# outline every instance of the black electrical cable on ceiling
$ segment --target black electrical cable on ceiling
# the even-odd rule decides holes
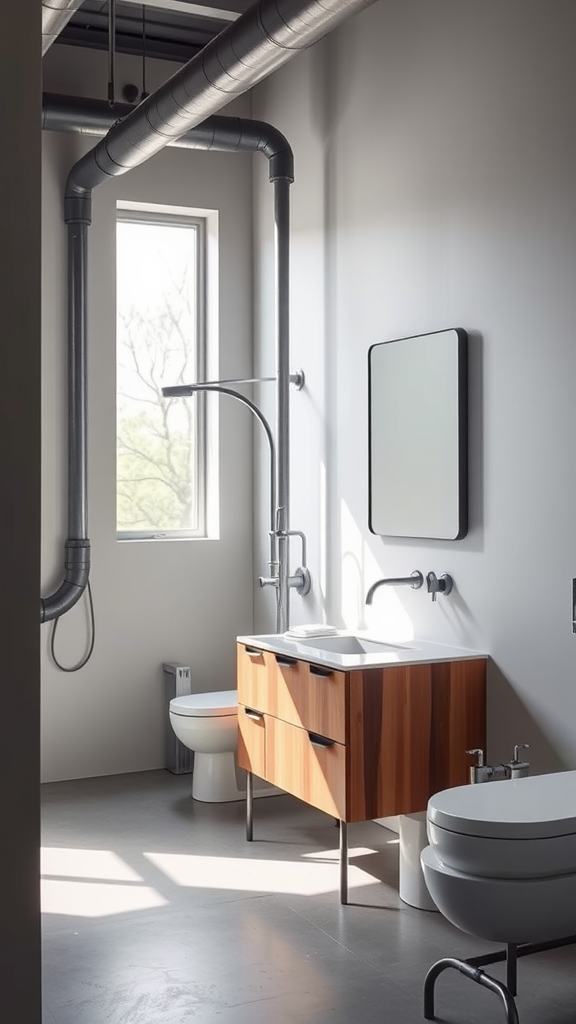
[[[145,4],[142,4],[142,90],[140,99],[141,101],[147,98],[148,94],[146,90],[146,59],[147,55],[146,50],[146,8]]]
[[[112,109],[115,104],[115,53],[116,31],[116,0],[109,0],[109,70],[108,93],[108,104]]]
[[[95,623],[94,608],[90,582],[88,579],[87,586],[90,616],[90,626],[91,638],[88,651],[85,656],[80,662],[73,666],[67,667],[61,664],[56,657],[55,648],[55,641],[56,631],[60,616],[54,619],[50,642],[50,652],[53,662],[61,671],[70,673],[78,671],[86,665],[93,653],[95,642]]]

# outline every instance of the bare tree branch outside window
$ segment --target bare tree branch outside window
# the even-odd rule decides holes
[[[197,277],[198,233],[194,224],[119,220],[117,227],[117,527],[120,532],[149,533],[177,530],[193,531],[198,528],[198,474],[194,400],[164,399],[160,389],[167,384],[190,383],[197,379],[198,353]]]

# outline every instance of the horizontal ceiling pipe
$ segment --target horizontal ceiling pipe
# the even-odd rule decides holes
[[[234,23],[226,28],[201,51],[136,108],[72,168],[67,183],[68,216],[83,215],[74,202],[75,198],[89,200],[91,191],[110,177],[119,175],[142,163],[174,139],[179,137],[218,111],[228,102],[247,91],[338,25],[350,15],[371,5],[375,0],[259,0]]]
[[[294,159],[292,150],[285,136],[276,128],[267,122],[237,117],[216,115],[209,118],[177,139],[172,140],[167,144],[172,147],[206,151],[237,152],[260,152],[268,159],[270,182],[282,178],[294,182]],[[48,130],[80,133],[91,136],[104,136],[113,125],[127,117],[135,108],[127,104],[116,104],[111,109],[107,101],[88,98],[71,97],[59,94],[44,93],[42,107],[42,128]]]
[[[73,15],[81,5],[84,0],[42,0],[42,55],[44,55],[59,35]]]

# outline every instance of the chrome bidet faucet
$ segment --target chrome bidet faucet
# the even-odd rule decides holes
[[[492,766],[484,764],[484,750],[475,747],[465,753],[477,756],[477,763],[470,767],[470,783],[475,784],[508,779],[517,779],[529,776],[530,766],[529,762],[520,760],[518,755],[520,749],[529,749],[530,744],[516,744],[514,748],[514,756],[510,762]]]

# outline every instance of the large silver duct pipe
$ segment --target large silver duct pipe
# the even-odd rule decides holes
[[[271,182],[283,177],[291,182],[294,178],[294,162],[292,150],[284,135],[272,125],[261,121],[243,118],[217,115],[209,118],[180,137],[169,141],[167,146],[195,150],[229,152],[260,152],[268,158]],[[111,127],[131,114],[135,108],[127,104],[115,104],[113,110],[106,101],[44,93],[42,107],[42,129],[76,133],[93,136],[105,136]]]
[[[81,5],[84,0],[42,0],[42,56],[46,53],[75,12]]]
[[[260,0],[234,23],[226,28],[199,53],[109,132],[106,138],[76,164],[69,175],[66,192],[68,220],[75,215],[75,198],[89,198],[89,193],[109,177],[119,175],[138,165],[160,150],[172,139],[177,138],[219,110],[229,101],[250,89],[301,51],[315,42],[353,13],[371,5],[375,0]]]

